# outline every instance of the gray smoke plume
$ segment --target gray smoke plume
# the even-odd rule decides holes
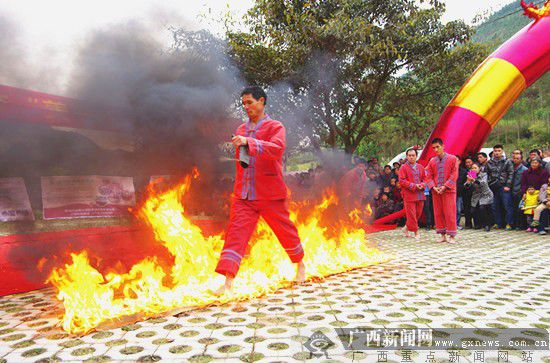
[[[19,36],[20,31],[17,27],[17,24],[5,16],[0,13],[0,84],[7,84],[23,86],[27,84],[26,80],[28,72],[28,68],[26,62],[26,54]]]
[[[58,65],[53,60],[59,54],[51,48],[42,48],[38,51],[47,54],[41,61],[38,67],[29,60],[29,48],[34,45],[24,43],[21,25],[5,15],[0,14],[0,84],[49,92],[55,92],[59,91],[60,80]]]
[[[234,175],[234,161],[220,162],[220,144],[231,139],[231,135],[241,121],[236,118],[234,110],[243,86],[237,71],[226,58],[224,43],[207,32],[192,32],[179,28],[172,29],[172,46],[167,47],[145,23],[134,21],[92,33],[80,47],[65,95],[77,100],[70,108],[70,112],[81,116],[90,128],[113,130],[131,136],[135,141],[134,152],[105,150],[79,134],[61,131],[46,125],[15,123],[0,123],[0,150],[4,156],[0,161],[0,176],[24,176],[30,191],[33,207],[40,207],[40,176],[55,175],[110,175],[133,176],[137,191],[143,191],[151,175],[171,175],[182,176],[191,172],[195,166],[200,170],[200,177],[189,193],[193,197],[186,201],[186,210],[191,213],[203,212],[210,214],[220,210],[220,203],[228,204],[232,183],[221,178],[225,175]],[[61,243],[44,246],[36,256],[59,256],[65,263],[67,246]],[[11,250],[9,260],[16,261],[30,257],[27,245]],[[19,54],[1,51],[3,64],[17,64]],[[47,269],[41,272],[30,269],[28,278],[33,281],[43,281]],[[9,70],[1,68],[3,74]]]
[[[239,123],[232,111],[243,85],[236,69],[232,67],[225,55],[225,44],[206,31],[193,32],[178,28],[172,28],[173,44],[169,49],[163,45],[143,23],[134,21],[92,34],[82,47],[77,60],[77,65],[70,82],[69,94],[85,102],[97,118],[111,118],[114,127],[132,134],[136,141],[133,169],[144,182],[151,175],[182,175],[190,172],[194,166],[201,171],[201,189],[212,197],[212,191],[223,172],[231,172],[232,163],[220,163],[219,143],[230,140],[231,134]],[[200,205],[208,206],[203,200]]]

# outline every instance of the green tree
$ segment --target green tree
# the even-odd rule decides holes
[[[305,109],[302,125],[314,146],[342,147],[352,154],[370,134],[373,124],[398,121],[403,127],[419,124],[419,120],[431,119],[450,98],[443,98],[454,93],[486,53],[484,46],[468,43],[473,29],[460,20],[444,23],[440,20],[445,8],[441,1],[433,0],[420,4],[414,0],[325,0],[321,1],[283,0],[258,0],[244,19],[248,31],[229,31],[227,35],[231,56],[249,83],[271,86],[284,82],[288,85],[288,103],[299,102]]]

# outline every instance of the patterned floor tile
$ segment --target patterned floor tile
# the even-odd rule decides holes
[[[283,362],[314,361],[368,362],[377,360],[378,352],[346,352],[336,336],[341,328],[369,327],[412,328],[499,328],[514,327],[550,329],[550,288],[548,284],[550,260],[547,251],[547,239],[533,239],[523,233],[461,231],[458,245],[434,244],[437,237],[434,233],[424,233],[421,242],[402,238],[398,230],[368,235],[369,241],[395,256],[392,261],[282,290],[260,299],[205,308],[91,333],[82,337],[69,336],[59,328],[59,319],[62,309],[52,288],[0,298],[0,362],[33,362],[45,359],[80,362],[88,359],[99,363],[104,356],[114,361],[188,361],[192,362],[231,361]],[[313,358],[303,345],[318,330],[339,344],[329,350],[329,357]],[[387,354],[387,361],[401,362],[408,352],[392,351]],[[413,361],[425,361],[425,352],[412,351]],[[542,360],[550,354],[533,351],[533,362]],[[460,362],[473,362],[473,352],[464,352]],[[448,352],[437,352],[436,359],[449,360]],[[497,362],[498,357],[494,351],[485,360]],[[522,361],[516,352],[509,361]]]

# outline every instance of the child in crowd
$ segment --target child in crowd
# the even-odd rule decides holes
[[[467,175],[467,180],[463,187],[472,191],[471,205],[479,223],[478,228],[484,228],[488,233],[490,230],[490,218],[489,218],[491,207],[493,203],[494,194],[489,187],[487,173],[481,170],[479,164],[473,164],[470,171]]]
[[[548,182],[541,187],[538,197],[538,201],[539,205],[534,209],[533,217],[533,221],[530,225],[535,233],[540,225],[540,221],[541,213],[545,210],[550,208],[550,199],[548,195],[548,186],[550,183],[550,176]],[[540,228],[539,234],[546,234],[544,228]]]
[[[393,213],[394,211],[394,204],[393,200],[390,199],[388,194],[386,193],[382,193],[381,196],[381,200],[377,208],[377,218],[379,218],[384,217]]]
[[[528,225],[527,232],[537,231],[530,226],[533,222],[534,212],[538,204],[538,197],[541,191],[536,190],[534,186],[528,186],[527,190],[522,199],[522,205],[523,203],[522,209],[527,218]]]

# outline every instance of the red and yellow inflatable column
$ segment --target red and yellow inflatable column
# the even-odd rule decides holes
[[[434,154],[431,148],[431,140],[437,137],[444,141],[446,151],[460,157],[477,153],[482,147],[492,130],[525,89],[550,70],[550,0],[548,0],[542,9],[521,2],[526,15],[536,20],[524,28],[507,41],[484,61],[467,81],[445,109],[429,138],[418,160],[425,166]],[[376,221],[375,224],[386,223],[402,217],[405,214],[401,211]]]
[[[487,58],[476,70],[445,109],[427,142],[419,161],[424,164],[433,156],[430,146],[431,140],[436,137],[442,138],[446,145],[446,151],[454,155],[463,156],[476,153],[483,145],[492,130],[520,95],[527,88],[550,69],[550,16],[544,16],[524,28]]]

